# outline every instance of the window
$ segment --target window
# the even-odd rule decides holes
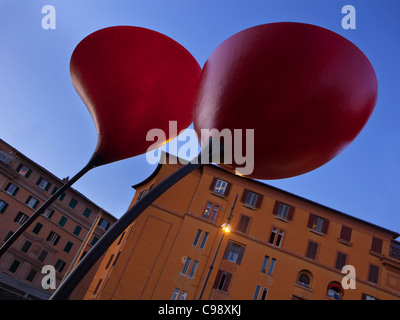
[[[205,232],[202,240],[200,245],[200,249],[204,249],[209,235],[209,233]]]
[[[36,184],[38,185],[38,187],[46,191],[50,188],[51,184],[45,179],[41,177],[40,177]]]
[[[94,236],[91,242],[91,245],[94,246],[97,242],[99,239],[100,238],[98,238],[95,236]]]
[[[110,226],[110,222],[106,221],[105,219],[101,218],[101,221],[100,219],[99,224],[100,228],[105,229],[103,230],[108,230],[109,226]]]
[[[187,257],[183,268],[181,272],[181,275],[186,276],[189,266],[192,260],[191,258]]]
[[[396,241],[392,240],[390,247],[389,256],[398,260],[400,260],[400,243]]]
[[[192,279],[193,278],[197,268],[199,262],[196,260],[194,260],[191,270],[190,270],[188,278]]]
[[[69,253],[73,246],[73,243],[69,241],[68,241],[64,248],[64,251],[67,253]]]
[[[15,184],[11,183],[8,183],[5,189],[5,191],[9,194],[13,196],[15,196],[19,190],[19,186],[18,188]]]
[[[66,264],[66,262],[62,261],[64,260],[58,259],[54,267],[55,267],[55,268],[58,272],[62,272]]]
[[[335,266],[336,269],[341,270],[342,270],[343,266],[346,265],[347,259],[347,254],[340,252],[338,252],[337,255]]]
[[[280,247],[284,233],[284,231],[282,230],[276,229],[278,228],[273,227],[271,231],[270,237],[269,239],[269,243],[274,245],[278,247]]]
[[[9,269],[10,272],[15,273],[20,265],[20,262],[16,260],[14,260]]]
[[[182,291],[182,293],[179,300],[185,300],[187,296],[187,292],[186,291]]]
[[[268,273],[268,275],[272,275],[275,267],[276,261],[276,259],[272,258],[271,261],[270,267]]]
[[[213,288],[226,293],[228,292],[230,282],[232,278],[232,274],[229,273],[221,270],[219,270],[216,277],[213,287]]]
[[[382,248],[383,240],[375,237],[372,238],[371,247],[371,251],[381,254],[382,252]]]
[[[215,221],[218,213],[220,209],[220,206],[212,203],[210,202],[208,202],[203,214],[203,217],[212,221]]]
[[[6,209],[8,206],[8,205],[5,201],[1,200],[0,201],[0,213],[4,213]]]
[[[242,202],[248,206],[255,208],[260,208],[263,197],[263,196],[259,194],[249,190],[245,189],[242,195],[241,202]]]
[[[307,271],[301,271],[298,275],[296,284],[309,288],[311,285],[311,274]]]
[[[326,295],[336,300],[338,300],[342,298],[343,294],[343,289],[341,285],[337,282],[332,282],[328,284],[327,291]]]
[[[267,266],[269,259],[269,257],[267,256],[265,256],[263,262],[261,270],[261,272],[265,273],[266,271]]]
[[[77,225],[73,232],[74,235],[79,236],[80,233],[82,229],[82,227],[81,227],[78,225]]]
[[[378,284],[379,276],[379,267],[374,265],[370,264],[368,277],[368,281],[369,281],[375,284]]]
[[[62,227],[64,227],[68,219],[64,216],[63,215],[60,219],[58,224]]]
[[[48,218],[49,218],[50,220],[53,215],[55,211],[53,210],[55,209],[50,209],[52,208],[48,209],[47,209],[43,215]]]
[[[351,241],[352,228],[348,227],[343,225],[341,229],[340,238],[340,239],[350,243]]]
[[[29,217],[25,214],[21,212],[19,212],[16,216],[14,220],[14,222],[18,223],[20,225],[24,224],[24,223],[28,218]]]
[[[39,233],[43,226],[44,225],[38,222],[33,229],[32,232],[36,234],[40,234]]]
[[[32,196],[29,196],[26,201],[26,204],[33,209],[36,209],[37,205],[38,207],[39,201],[40,200],[38,200]]]
[[[92,210],[88,208],[85,208],[84,213],[83,211],[83,216],[87,218],[89,218],[89,217],[92,212]]]
[[[362,297],[361,300],[380,300],[372,296],[365,293],[362,293]]]
[[[64,197],[65,199],[66,193],[65,192],[61,194],[58,198],[58,200],[63,201]]]
[[[51,231],[48,236],[46,240],[54,245],[57,245],[58,241],[59,241],[60,237],[56,232],[52,231]]]
[[[180,290],[181,289],[175,288],[173,294],[171,298],[171,300],[177,300]]]
[[[32,244],[32,242],[31,242],[27,240],[26,240],[23,245],[21,249],[22,252],[27,253]]]
[[[217,178],[213,178],[212,182],[209,188],[212,192],[221,195],[228,196],[230,192],[231,186],[232,186],[231,183],[229,183],[223,180]]]
[[[48,254],[49,253],[45,250],[42,250],[38,258],[38,261],[43,262],[44,262]]]
[[[37,270],[31,269],[26,278],[27,281],[32,282],[37,274],[39,272],[35,271]]]
[[[180,289],[176,288],[175,287],[173,294],[171,298],[171,300],[177,300],[178,298],[179,297],[179,300],[185,300],[187,296],[187,292],[186,291],[182,291],[181,296],[180,294],[180,298],[179,295],[180,291]]]
[[[250,222],[250,217],[243,215],[241,215],[238,225],[237,230],[238,231],[245,233],[247,233]]]
[[[238,264],[241,264],[241,260],[242,261],[245,249],[245,246],[243,246],[237,243],[230,241],[229,241],[226,248],[224,255],[224,259],[234,262]]]
[[[29,168],[22,164],[21,164],[17,167],[16,171],[21,175],[27,178],[28,178],[31,172],[32,172]]]
[[[255,291],[253,296],[253,300],[258,300],[260,295],[261,286],[260,285],[256,285]],[[268,288],[264,288],[261,295],[260,300],[266,300],[266,299],[268,292],[269,289]]]
[[[200,229],[198,229],[192,245],[195,247],[196,247],[199,241],[200,237],[202,233],[202,230]]]
[[[253,300],[257,300],[258,298],[261,287],[260,285],[256,285],[255,291],[253,297],[252,301]]]
[[[261,296],[260,300],[266,300],[269,289],[268,288],[264,288]]]
[[[293,219],[294,211],[295,211],[295,207],[276,201],[273,209],[273,213],[275,216],[288,221]]]
[[[329,220],[315,215],[314,214],[310,214],[308,222],[308,227],[312,230],[326,234],[328,230],[329,222]]]
[[[318,247],[318,243],[312,242],[314,241],[309,241],[306,253],[306,257],[310,259],[315,260],[317,255]]]
[[[76,209],[75,208],[78,202],[75,198],[72,198],[69,203],[68,206],[72,208],[72,209]]]

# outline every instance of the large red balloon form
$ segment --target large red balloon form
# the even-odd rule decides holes
[[[159,141],[158,146],[152,141],[146,141],[146,134],[151,129],[158,128],[168,133],[169,121],[177,121],[178,132],[186,128],[191,124],[193,103],[201,71],[201,67],[190,53],[182,46],[167,36],[148,29],[130,26],[117,26],[99,30],[84,38],[76,47],[71,57],[70,66],[71,79],[76,90],[88,109],[94,121],[97,130],[98,140],[94,156],[96,164],[105,164],[145,153],[151,145],[155,148],[168,141]]]
[[[194,109],[194,126],[199,136],[202,129],[243,129],[254,129],[254,171],[248,177],[260,179],[275,179],[291,177],[305,173],[319,167],[336,156],[355,139],[371,115],[377,100],[377,80],[372,66],[364,54],[353,44],[338,34],[317,26],[299,23],[287,23],[283,22],[261,25],[244,30],[228,38],[215,49],[204,65]],[[240,166],[235,162],[221,166],[233,171]],[[203,134],[202,139],[206,141],[209,137]]]

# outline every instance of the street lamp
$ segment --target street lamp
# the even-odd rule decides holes
[[[201,291],[198,300],[201,300],[202,297],[206,286],[210,276],[211,272],[213,269],[215,260],[221,245],[223,238],[225,234],[231,232],[231,227],[230,222],[233,216],[233,210],[235,206],[237,200],[238,194],[236,194],[235,199],[232,206],[229,214],[226,221],[221,227],[223,231],[223,232],[220,239],[215,253],[212,261],[209,267],[209,269]]]

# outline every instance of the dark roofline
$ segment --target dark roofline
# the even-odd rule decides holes
[[[384,232],[392,235],[394,239],[399,238],[400,234],[391,230],[385,228],[364,220],[350,215],[335,209],[329,207],[308,199],[292,193],[273,186],[259,180],[255,180],[250,178],[245,177],[236,175],[214,164],[204,164],[203,166],[208,166],[221,171],[225,173],[229,174],[237,178],[243,179],[249,182],[255,183],[264,187],[266,187],[272,190],[305,202],[331,212],[369,226],[380,230]],[[160,162],[154,172],[147,178],[143,181],[131,187],[135,189],[147,183],[151,180],[157,175],[161,168],[163,164]],[[168,152],[164,152],[166,157],[170,157],[171,156]]]

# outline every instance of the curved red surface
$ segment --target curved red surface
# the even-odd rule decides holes
[[[98,136],[98,142],[94,154],[99,165],[135,156],[146,152],[155,141],[146,141],[146,133],[153,128],[161,128],[168,136],[169,121],[177,121],[178,132],[186,128],[191,124],[194,99],[201,71],[199,64],[185,48],[170,38],[157,32],[139,27],[125,26],[117,26],[99,30],[84,38],[76,47],[71,57],[70,66],[71,79],[76,90],[88,109],[94,121]],[[158,146],[166,142],[159,141]]]
[[[201,129],[255,129],[255,165],[253,173],[249,177],[260,179],[277,179],[290,177],[302,174],[321,166],[336,156],[355,139],[368,120],[377,101],[378,85],[374,70],[367,58],[354,44],[337,34],[323,28],[307,24],[282,22],[262,25],[247,29],[232,36],[219,45],[207,60],[202,72],[199,89],[194,108],[194,127],[199,135]],[[224,166],[232,171],[237,164]],[[208,138],[203,135],[203,140]]]

